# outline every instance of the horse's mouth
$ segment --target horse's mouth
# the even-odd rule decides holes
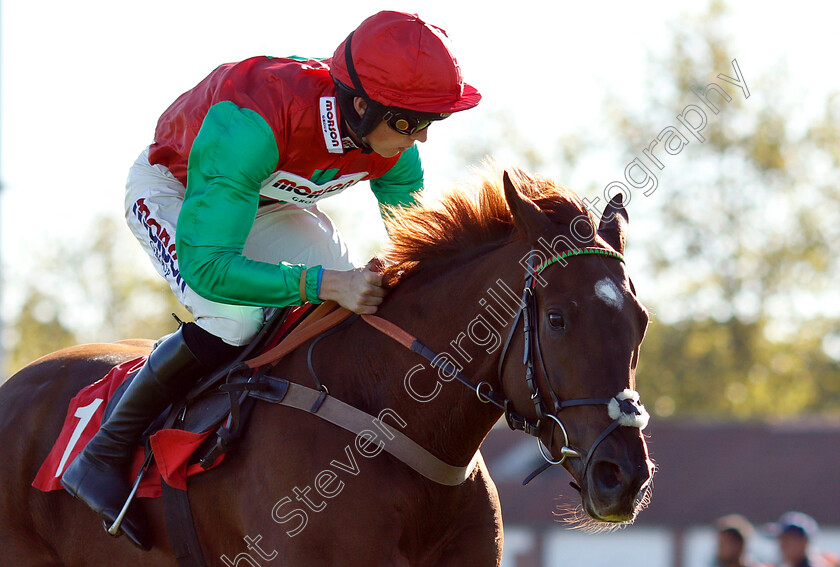
[[[604,497],[589,490],[582,490],[581,495],[583,508],[586,513],[593,521],[609,524],[618,524],[623,525],[632,523],[638,515],[649,504],[651,493],[651,482],[649,478],[635,493],[631,492],[619,498]]]
[[[622,472],[621,467],[608,461],[602,461],[594,464],[584,473],[585,467],[567,467],[576,480],[570,485],[580,493],[581,504],[575,507],[561,506],[558,515],[562,521],[575,528],[590,532],[610,531],[632,523],[641,511],[645,509],[650,501],[652,489],[652,482],[655,466],[648,460],[639,469],[647,472],[636,475],[629,475]]]
[[[633,523],[638,514],[647,506],[650,500],[651,490],[651,483],[647,483],[639,491],[633,500],[632,504],[625,513],[618,513],[614,511],[603,511],[594,506],[591,500],[579,486],[573,483],[573,487],[581,492],[581,504],[576,506],[564,505],[558,505],[555,517],[560,521],[566,524],[569,528],[583,531],[587,533],[601,533],[615,531]]]

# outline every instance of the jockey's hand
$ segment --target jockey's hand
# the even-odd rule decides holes
[[[382,302],[386,292],[382,285],[382,275],[365,267],[347,271],[325,270],[322,276],[319,298],[323,300],[335,300],[339,305],[359,314],[372,314],[376,312],[378,307]]]

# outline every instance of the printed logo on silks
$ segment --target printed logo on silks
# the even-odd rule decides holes
[[[327,150],[331,153],[337,153],[341,154],[344,151],[338,124],[336,97],[320,97],[320,114],[322,129]]]
[[[175,239],[171,236],[166,227],[154,218],[151,209],[142,197],[133,204],[132,211],[142,226],[146,229],[148,236],[148,244],[158,262],[158,267],[170,283],[170,287],[174,284],[183,294],[186,288],[186,283],[181,276],[177,260]]]
[[[262,184],[260,192],[262,196],[284,202],[291,202],[306,206],[311,205],[325,197],[336,194],[364,179],[368,175],[367,171],[339,177],[322,185],[318,185],[308,179],[288,172],[278,171]]]

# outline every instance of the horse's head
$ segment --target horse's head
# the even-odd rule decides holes
[[[645,502],[654,470],[642,432],[649,416],[635,394],[635,373],[639,350],[648,322],[647,312],[638,300],[622,260],[628,216],[618,197],[610,202],[596,231],[590,216],[581,208],[572,219],[569,214],[541,208],[536,202],[520,194],[506,173],[504,177],[505,195],[519,235],[531,248],[523,263],[526,282],[521,313],[509,339],[510,353],[505,353],[500,365],[503,389],[519,414],[538,423],[542,453],[548,462],[564,465],[579,486],[585,512],[595,521],[617,523],[632,521]],[[511,354],[524,351],[525,369],[520,358]]]

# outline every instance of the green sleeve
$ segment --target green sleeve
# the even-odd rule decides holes
[[[181,275],[190,287],[201,296],[214,301],[230,304],[262,306],[284,306],[300,304],[299,279],[304,266],[282,263],[278,265],[254,261],[242,255],[246,239],[253,225],[258,205],[261,182],[272,173],[279,159],[277,145],[271,128],[257,112],[240,108],[231,102],[222,102],[211,107],[192,146],[189,157],[186,192],[176,231],[176,249]],[[317,277],[320,266],[314,266],[306,273],[306,299],[317,303]]]
[[[414,194],[423,188],[423,169],[416,144],[404,152],[403,152],[396,164],[382,177],[370,180],[370,186],[380,205],[380,212],[384,219],[387,214],[385,210],[385,206],[408,206],[415,202]]]

